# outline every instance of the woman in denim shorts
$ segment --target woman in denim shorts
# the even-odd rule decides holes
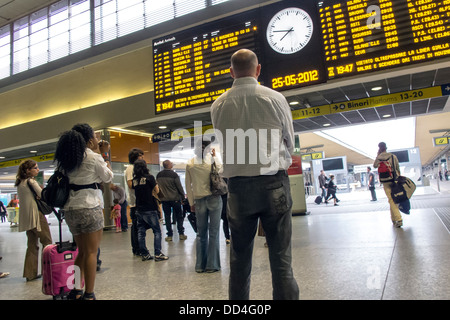
[[[112,181],[113,173],[107,160],[108,156],[109,144],[102,141],[98,142],[93,130],[88,124],[77,124],[69,131],[64,132],[61,136],[56,147],[55,158],[58,164],[58,169],[63,171],[68,176],[71,188],[69,197],[64,207],[65,219],[74,238],[79,250],[75,263],[79,268],[85,287],[84,294],[81,287],[73,289],[69,294],[69,299],[80,299],[91,300],[95,299],[94,291],[97,261],[97,254],[102,235],[104,225],[103,208],[103,196],[101,188],[101,182],[108,183]]]

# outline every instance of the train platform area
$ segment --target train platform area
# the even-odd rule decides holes
[[[442,181],[439,192],[433,187],[418,187],[411,200],[412,209],[410,215],[403,215],[403,228],[394,228],[390,220],[389,207],[383,189],[377,188],[378,201],[370,202],[370,192],[365,190],[346,193],[338,192],[339,206],[314,204],[314,195],[307,198],[308,215],[293,216],[293,270],[300,289],[300,300],[450,300],[450,181]],[[196,273],[194,269],[196,235],[186,218],[184,224],[188,238],[181,241],[175,234],[172,242],[162,241],[162,250],[170,259],[166,261],[143,261],[131,253],[130,232],[117,233],[113,230],[104,231],[101,247],[102,266],[97,275],[95,292],[98,300],[228,300],[229,250],[222,232],[220,241],[221,271],[214,273]],[[0,271],[11,273],[7,277],[0,279],[0,300],[52,300],[41,292],[42,280],[26,281],[22,276],[27,241],[25,233],[20,233],[6,222],[0,224]],[[251,289],[251,300],[272,300],[271,274],[264,237],[255,236]],[[51,214],[48,218],[54,242],[58,239],[58,221]],[[148,248],[153,248],[153,235],[150,229],[147,234]],[[63,223],[63,238],[71,239],[67,226]],[[165,226],[161,227],[165,236]]]

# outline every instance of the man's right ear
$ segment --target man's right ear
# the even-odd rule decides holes
[[[230,73],[232,78],[235,79],[235,76],[234,71],[232,67],[230,67]]]

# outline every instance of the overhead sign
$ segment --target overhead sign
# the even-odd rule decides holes
[[[54,159],[54,154],[52,153],[50,154],[45,154],[43,155],[30,157],[12,160],[11,160],[0,162],[0,168],[12,167],[20,165],[21,162],[28,159],[31,159],[37,162],[49,161]]]
[[[323,159],[324,157],[324,152],[314,152],[312,153],[302,154],[302,161],[310,161],[314,160]]]
[[[444,92],[444,88],[449,87],[450,89],[450,85],[446,85],[444,86],[438,86],[427,88],[407,91],[385,95],[355,100],[353,100],[337,103],[292,111],[293,119],[295,120],[313,117],[362,109],[371,108],[382,106],[431,98],[442,96],[449,93]]]
[[[445,146],[449,144],[450,144],[450,137],[434,137],[433,139],[433,143],[435,147],[440,147]]]

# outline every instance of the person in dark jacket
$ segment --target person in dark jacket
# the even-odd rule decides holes
[[[337,206],[338,206],[337,202],[339,202],[339,201],[336,196],[336,193],[337,187],[334,181],[334,175],[330,175],[330,180],[328,183],[328,189],[326,198],[325,203],[328,204],[328,200],[332,198],[334,199],[334,205]]]
[[[180,240],[184,240],[188,238],[184,233],[184,229],[183,225],[184,219],[182,208],[182,202],[185,197],[185,193],[178,175],[173,169],[173,163],[169,160],[165,160],[163,163],[163,170],[158,173],[156,179],[163,196],[160,200],[161,200],[164,213],[165,222],[167,233],[166,241],[172,241],[173,233],[171,222],[171,216],[172,210],[176,222]]]

